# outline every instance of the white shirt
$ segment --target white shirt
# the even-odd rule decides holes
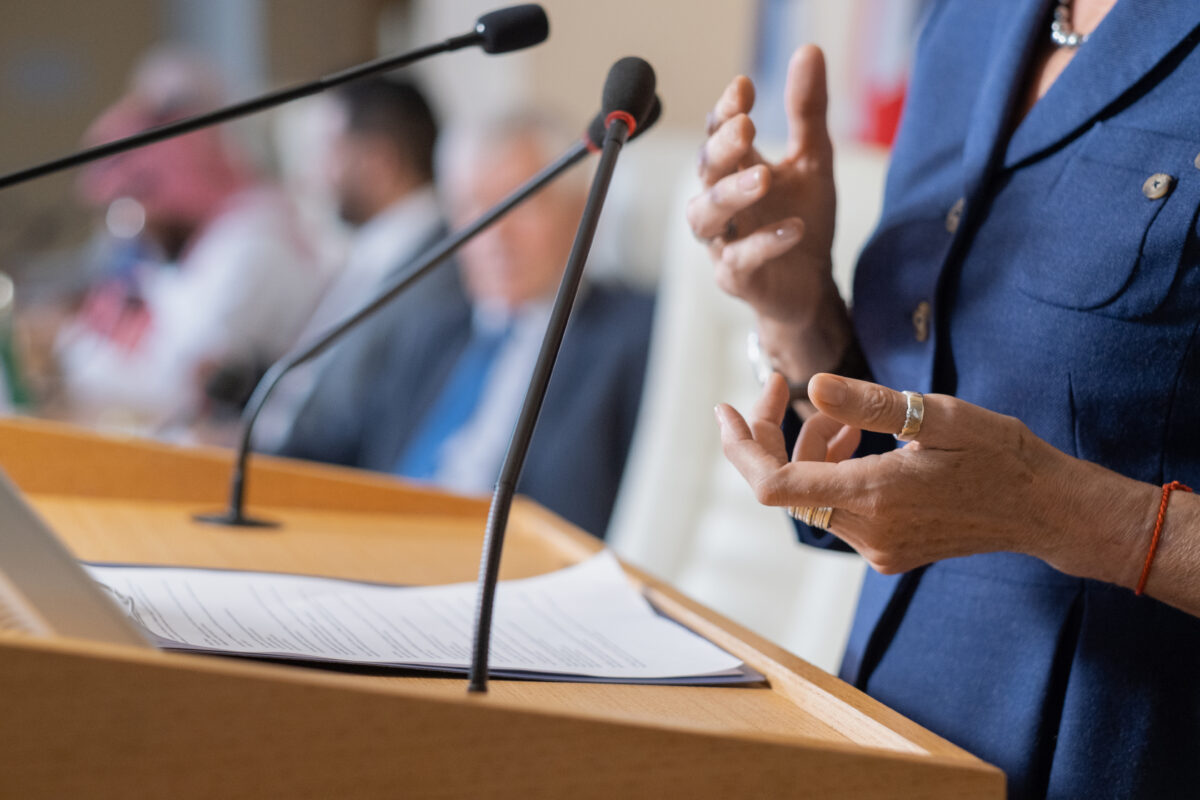
[[[200,367],[207,363],[258,362],[279,357],[293,344],[328,279],[299,230],[289,202],[275,190],[255,187],[239,193],[200,233],[178,264],[145,269],[139,276],[139,286],[148,314],[145,330],[132,342],[114,341],[79,320],[64,329],[57,342],[59,362],[74,410],[85,421],[142,433],[161,433],[169,426],[189,423],[204,403]]]
[[[411,193],[374,216],[355,233],[344,266],[328,287],[297,340],[302,345],[311,342],[373,298],[393,269],[413,259],[441,225],[441,215],[433,187],[425,187]],[[278,450],[286,441],[295,420],[336,350],[325,353],[290,373],[276,387],[256,423],[253,440],[255,449],[270,451]]]
[[[470,493],[491,491],[498,477],[511,436],[522,407],[552,309],[552,299],[531,302],[511,316],[503,310],[476,305],[472,324],[479,330],[497,330],[510,323],[513,327],[496,357],[485,383],[480,401],[469,420],[444,443],[434,483],[454,491]]]
[[[440,224],[441,216],[433,187],[424,187],[409,194],[377,214],[355,233],[344,265],[331,282],[299,338],[301,342],[310,341],[363,305],[377,293],[389,273],[418,254],[418,249],[428,241]]]

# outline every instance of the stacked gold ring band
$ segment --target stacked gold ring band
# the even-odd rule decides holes
[[[830,507],[792,506],[788,508],[789,516],[809,526],[828,531],[834,508]]]

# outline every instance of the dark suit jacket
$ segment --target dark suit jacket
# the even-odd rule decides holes
[[[1008,135],[1034,44],[1049,35],[1050,0],[935,2],[922,34],[908,102],[889,174],[881,223],[861,257],[855,284],[854,323],[877,381],[896,389],[943,392],[1018,418],[1055,448],[1155,485],[1175,478],[1200,489],[1200,27],[1200,4],[1192,0],[1121,0],[1023,121]],[[903,576],[867,575],[841,674],[884,702],[1006,770],[1013,797],[1100,798],[1200,796],[1200,619],[1120,587],[1067,576],[1030,557],[1001,553],[949,560]],[[931,336],[917,337],[912,314],[924,300],[932,305]],[[1169,176],[1165,195],[1144,185],[1154,175]],[[812,544],[833,545],[833,538],[802,530]],[[950,211],[962,199],[961,216]]]
[[[604,536],[630,445],[643,385],[653,306],[653,298],[626,289],[592,284],[581,292],[563,343],[517,489],[596,536]],[[470,335],[471,307],[460,292],[456,298],[410,318],[385,320],[347,347],[338,365],[323,376],[322,384],[297,419],[285,455],[391,472],[418,424],[437,396]]]

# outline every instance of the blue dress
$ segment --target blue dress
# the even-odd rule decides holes
[[[1120,0],[1043,98],[1013,127],[1036,44],[1049,33],[1051,0],[944,0],[931,8],[919,45],[910,93],[890,170],[881,222],[861,257],[855,281],[853,321],[876,380],[893,388],[945,393],[1019,419],[1057,449],[1154,485],[1176,479],[1200,488],[1200,333],[1200,3],[1195,0]],[[1200,797],[1200,620],[1124,588],[1062,574],[1031,556],[1002,553],[947,560],[901,576],[867,575],[841,676],[902,713],[1005,770],[1011,797],[1095,798]],[[802,529],[809,544],[838,547],[830,535]]]

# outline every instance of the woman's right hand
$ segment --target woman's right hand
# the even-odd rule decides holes
[[[822,324],[819,318],[832,302],[839,317],[845,317],[831,274],[831,253],[835,216],[832,145],[826,123],[827,98],[824,57],[818,48],[810,45],[799,48],[789,62],[784,102],[788,124],[787,151],[778,163],[767,162],[754,148],[755,128],[747,115],[754,103],[754,85],[743,75],[729,84],[709,117],[709,136],[700,151],[699,172],[706,190],[690,200],[686,217],[696,237],[707,242],[720,289],[747,302],[764,322],[804,328]]]

